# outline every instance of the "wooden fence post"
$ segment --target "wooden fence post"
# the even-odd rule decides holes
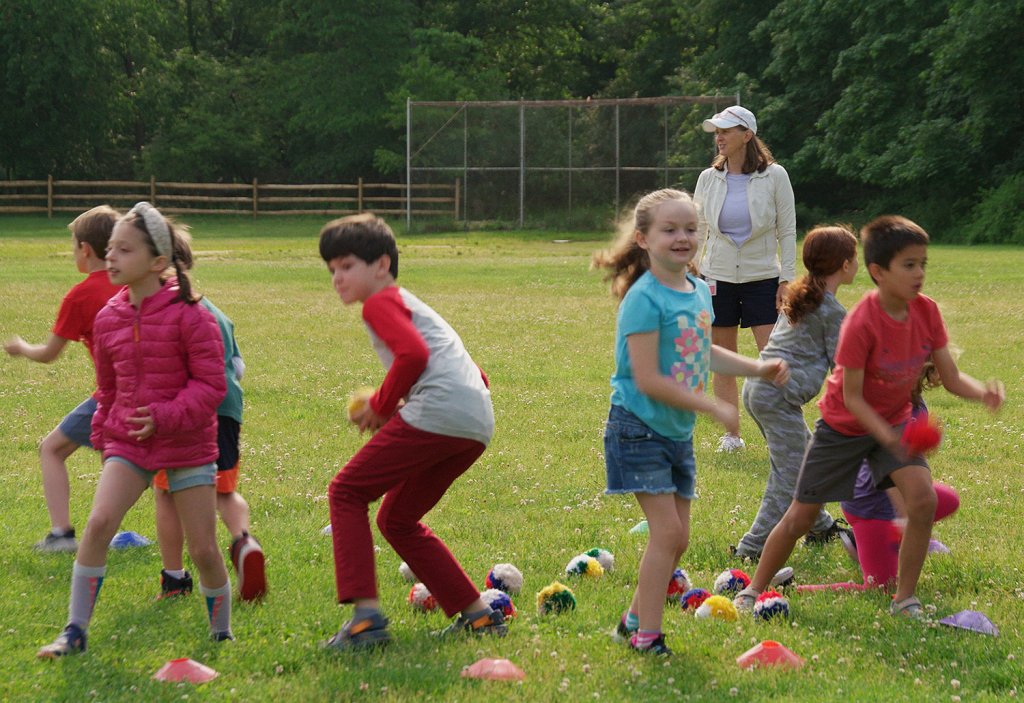
[[[460,203],[460,185],[461,183],[460,178],[456,177],[454,189],[454,205],[453,218],[455,221],[459,221]]]
[[[47,185],[47,212],[48,218],[52,218],[53,214],[53,179],[52,174],[48,174]]]
[[[359,176],[357,187],[357,212],[362,214],[363,210],[363,178]]]
[[[155,208],[156,204],[156,186],[155,177],[151,173],[150,180],[150,201]]]
[[[258,180],[254,177],[252,184],[252,214],[253,218],[256,218],[258,211]]]

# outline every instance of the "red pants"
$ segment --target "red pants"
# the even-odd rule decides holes
[[[381,533],[429,590],[449,618],[479,598],[479,591],[443,542],[420,520],[443,496],[451,484],[469,468],[486,448],[478,441],[425,432],[411,427],[396,413],[344,467],[331,482],[328,490],[334,552],[337,596],[339,603],[347,603],[359,598],[377,598],[372,536],[368,516],[369,504],[384,495],[375,520]]]

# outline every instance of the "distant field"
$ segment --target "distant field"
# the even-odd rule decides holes
[[[491,447],[427,519],[480,585],[494,562],[516,563],[527,579],[508,638],[439,643],[427,633],[446,624],[442,614],[416,615],[405,602],[409,587],[398,575],[399,559],[378,536],[380,594],[396,640],[387,651],[338,657],[321,653],[316,644],[334,632],[349,612],[335,605],[330,540],[319,533],[328,522],[326,484],[364,440],[344,419],[349,391],[379,382],[384,374],[369,345],[357,308],[342,308],[317,253],[316,236],[325,218],[282,219],[192,219],[198,287],[233,319],[247,365],[241,489],[253,508],[254,531],[267,551],[271,593],[263,605],[237,605],[233,623],[238,642],[220,647],[206,641],[206,617],[200,598],[155,602],[160,564],[156,547],[112,552],[86,655],[55,663],[35,661],[35,650],[55,636],[65,622],[72,556],[35,554],[29,546],[49,528],[39,478],[36,443],[92,389],[92,368],[80,344],[48,367],[2,356],[0,366],[0,510],[5,515],[0,554],[6,584],[0,604],[0,700],[436,700],[785,701],[990,701],[1024,693],[1024,588],[1021,571],[1024,433],[1021,308],[1024,297],[1024,249],[932,246],[926,292],[939,302],[965,371],[979,378],[1000,377],[1007,385],[1008,404],[998,417],[938,390],[928,396],[929,407],[945,424],[945,444],[932,460],[935,476],[959,490],[963,507],[935,532],[953,553],[928,558],[919,594],[941,617],[964,609],[983,610],[1002,631],[998,638],[889,618],[884,594],[792,595],[790,623],[703,621],[670,607],[664,627],[675,656],[667,660],[636,656],[608,636],[633,589],[644,540],[627,532],[642,516],[633,498],[603,495],[602,424],[607,411],[616,307],[599,274],[588,270],[590,253],[608,240],[604,233],[481,232],[400,236],[400,281],[450,321],[492,381],[498,430]],[[737,566],[726,553],[755,514],[767,473],[767,454],[752,422],[744,418],[747,451],[727,458],[713,453],[720,428],[699,419],[696,437],[699,500],[694,504],[691,546],[682,563],[695,585],[709,588],[721,569]],[[77,281],[64,219],[0,217],[0,335],[44,341],[63,293]],[[798,549],[791,563],[802,583],[859,579],[840,546]],[[780,641],[808,660],[799,672],[741,671],[734,658],[765,638]],[[81,450],[70,461],[73,521],[83,528],[99,471],[97,455]],[[162,663],[188,656],[220,671],[220,677],[196,690],[151,680]],[[458,673],[483,656],[510,658],[528,674],[523,684],[469,681]],[[600,580],[570,581],[562,571],[571,557],[595,546],[614,552],[617,567]],[[579,605],[570,615],[540,618],[533,594],[557,578],[574,588]],[[124,527],[154,537],[152,502],[147,495],[129,515]],[[863,270],[839,298],[850,307],[871,284]],[[752,339],[744,334],[742,352],[754,354]]]

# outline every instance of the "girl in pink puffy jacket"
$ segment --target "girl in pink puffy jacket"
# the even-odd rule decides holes
[[[170,490],[183,523],[190,556],[197,567],[209,617],[211,636],[216,640],[234,639],[230,630],[231,584],[216,540],[215,477],[218,452],[216,410],[226,393],[223,343],[217,322],[192,291],[190,281],[178,258],[186,235],[145,202],[137,204],[114,228],[106,255],[106,268],[112,283],[124,286],[97,315],[93,330],[97,373],[97,409],[92,421],[92,445],[103,454],[104,463],[91,511],[73,567],[68,624],[54,642],[40,649],[37,656],[50,659],[86,649],[86,632],[105,573],[108,547],[128,510],[136,503],[158,470],[166,469]],[[178,276],[164,279],[163,272],[173,266]]]

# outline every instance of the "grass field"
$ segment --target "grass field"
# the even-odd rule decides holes
[[[157,548],[112,551],[85,655],[58,662],[36,662],[35,650],[55,636],[65,622],[72,556],[35,554],[29,546],[49,528],[37,468],[36,443],[92,389],[92,368],[80,344],[48,367],[4,356],[0,363],[0,505],[4,520],[0,557],[4,586],[0,606],[0,700],[504,700],[989,701],[1024,694],[1024,585],[1021,573],[1024,476],[1020,470],[1024,339],[1019,323],[1024,287],[1024,249],[932,246],[926,292],[938,300],[967,373],[1006,381],[1008,400],[1000,416],[936,390],[927,397],[931,408],[946,424],[945,445],[932,461],[935,475],[959,490],[963,507],[935,533],[953,552],[928,559],[919,593],[940,617],[965,609],[985,611],[1002,632],[998,638],[890,618],[884,594],[793,595],[788,623],[704,621],[670,607],[664,626],[675,656],[666,660],[636,656],[608,636],[634,586],[643,540],[627,532],[642,516],[632,498],[603,496],[602,422],[607,412],[616,304],[597,274],[588,270],[589,257],[605,236],[538,232],[401,236],[401,282],[449,320],[491,379],[498,430],[488,451],[427,518],[480,585],[494,562],[513,562],[527,579],[508,638],[437,643],[427,633],[446,624],[442,615],[412,613],[394,552],[379,538],[378,580],[396,641],[386,651],[332,657],[317,648],[349,612],[334,603],[331,542],[319,532],[329,522],[325,486],[364,440],[343,418],[348,392],[383,378],[356,308],[341,307],[315,249],[320,220],[194,219],[197,287],[233,318],[247,366],[241,490],[252,506],[254,531],[266,548],[271,592],[261,605],[235,605],[233,645],[207,642],[205,610],[198,597],[156,602],[160,564]],[[695,441],[699,474],[690,548],[682,563],[696,585],[708,588],[721,570],[733,566],[726,549],[745,531],[757,508],[768,467],[765,446],[745,417],[746,452],[725,458],[713,452],[719,428],[699,419]],[[0,335],[44,341],[62,295],[77,279],[64,220],[0,217]],[[798,548],[791,562],[802,582],[860,579],[838,544],[818,549]],[[780,641],[808,660],[800,672],[742,671],[735,657],[765,638]],[[79,450],[70,461],[73,520],[82,529],[99,472],[97,455]],[[201,688],[156,682],[150,677],[166,660],[189,656],[221,672]],[[567,581],[562,571],[572,556],[598,545],[615,553],[616,569],[599,580]],[[522,684],[462,680],[461,668],[484,656],[510,658],[528,675]],[[537,617],[533,594],[556,578],[573,587],[580,605],[571,615]],[[122,527],[154,537],[152,502],[146,495]],[[871,284],[864,272],[839,297],[849,307]],[[744,334],[742,351],[753,354],[752,339]]]

